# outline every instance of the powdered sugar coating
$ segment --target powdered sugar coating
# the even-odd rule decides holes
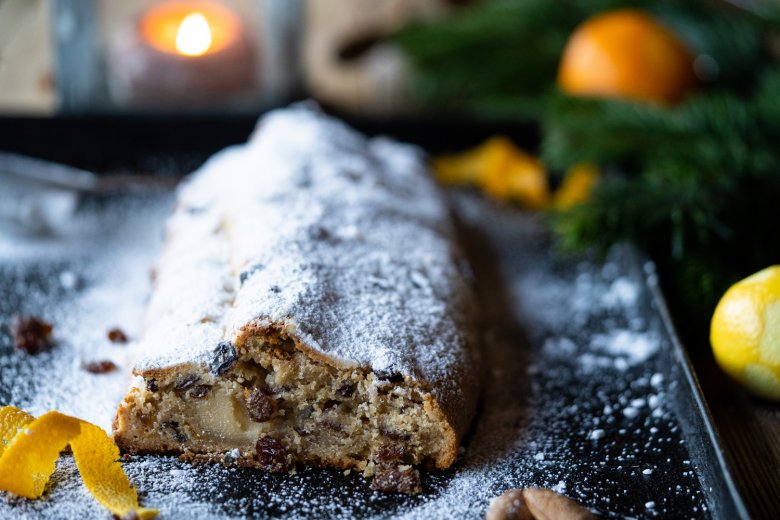
[[[137,372],[196,362],[207,363],[219,340],[234,340],[247,324],[283,324],[288,332],[338,366],[401,374],[430,388],[435,397],[462,406],[474,402],[474,388],[478,371],[473,333],[473,291],[450,224],[447,206],[428,174],[418,149],[381,138],[370,140],[310,107],[300,106],[267,114],[248,144],[223,151],[193,175],[180,192],[177,210],[170,223],[169,244],[161,262],[145,340],[146,357],[137,365]]]

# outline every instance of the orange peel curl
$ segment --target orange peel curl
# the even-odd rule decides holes
[[[94,498],[113,514],[121,518],[135,517],[143,520],[155,517],[159,510],[139,507],[137,492],[124,472],[119,461],[120,454],[118,448],[104,430],[90,423],[55,411],[51,411],[36,418],[13,406],[0,407],[0,489],[30,499],[36,499],[41,496],[55,468],[55,464],[62,450],[69,445],[84,483]]]

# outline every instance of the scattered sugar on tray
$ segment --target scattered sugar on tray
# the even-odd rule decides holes
[[[590,432],[590,433],[588,437],[589,439],[594,440],[599,440],[605,437],[605,430],[601,429],[595,429]]]
[[[552,490],[558,493],[563,494],[566,492],[567,486],[566,482],[562,480],[555,484],[552,488]]]
[[[543,349],[548,354],[567,356],[575,355],[577,351],[577,345],[570,339],[566,337],[559,337],[557,338],[549,338],[544,342]]]
[[[636,283],[626,278],[620,278],[611,283],[607,292],[603,293],[601,300],[602,304],[607,307],[626,306],[631,306],[635,305],[639,294],[639,290]]]
[[[594,354],[594,358],[586,362],[601,366],[603,355],[611,356],[614,361],[621,360],[623,361],[615,367],[623,370],[644,362],[657,352],[660,347],[660,342],[654,335],[648,332],[639,332],[623,329],[618,329],[605,334],[598,334],[593,337],[590,347],[602,356]]]
[[[60,273],[59,278],[60,283],[64,289],[68,290],[72,290],[76,288],[79,281],[79,277],[73,272],[69,270],[65,270]]]

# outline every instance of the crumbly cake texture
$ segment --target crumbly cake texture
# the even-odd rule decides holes
[[[168,228],[167,245],[158,266],[133,384],[114,420],[114,438],[125,452],[183,453],[188,459],[238,463],[273,471],[288,471],[297,463],[359,469],[376,474],[375,488],[403,492],[420,491],[413,466],[446,468],[455,461],[458,444],[474,415],[481,373],[471,273],[457,246],[448,208],[429,175],[419,149],[383,138],[368,139],[309,105],[299,105],[265,115],[248,143],[228,149],[214,156],[182,186]]]

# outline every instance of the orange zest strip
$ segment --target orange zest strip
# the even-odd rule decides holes
[[[70,444],[83,481],[90,492],[101,504],[118,517],[152,518],[158,514],[158,510],[139,507],[136,491],[128,479],[118,461],[120,453],[113,441],[101,428],[76,418],[52,410],[36,419],[25,412],[13,407],[8,406],[0,408],[0,437],[2,447],[0,451],[0,489],[30,499],[35,499],[41,496],[54,470],[61,451]]]
[[[113,513],[121,517],[130,517],[133,512],[138,519],[152,518],[158,514],[158,510],[139,507],[136,489],[131,484],[118,461],[120,453],[118,448],[104,430],[94,425],[81,421],[81,434],[71,441],[71,448],[84,483],[96,500]]]
[[[28,413],[11,406],[0,407],[0,458],[6,447],[16,435],[21,427],[33,421],[34,417]]]
[[[438,181],[450,185],[474,185],[492,197],[500,200],[517,202],[530,209],[540,209],[549,205],[550,195],[548,174],[540,160],[514,145],[511,140],[503,136],[495,136],[474,148],[458,154],[441,156],[434,159],[432,165]]]
[[[598,169],[594,164],[588,163],[580,163],[569,168],[563,181],[554,195],[553,204],[556,209],[564,210],[587,201],[590,195],[599,179],[600,174]]]
[[[55,467],[55,463],[60,453],[68,444],[71,439],[80,433],[79,420],[52,411],[45,414],[24,426],[9,443],[0,461],[0,489],[31,499],[40,497]]]

